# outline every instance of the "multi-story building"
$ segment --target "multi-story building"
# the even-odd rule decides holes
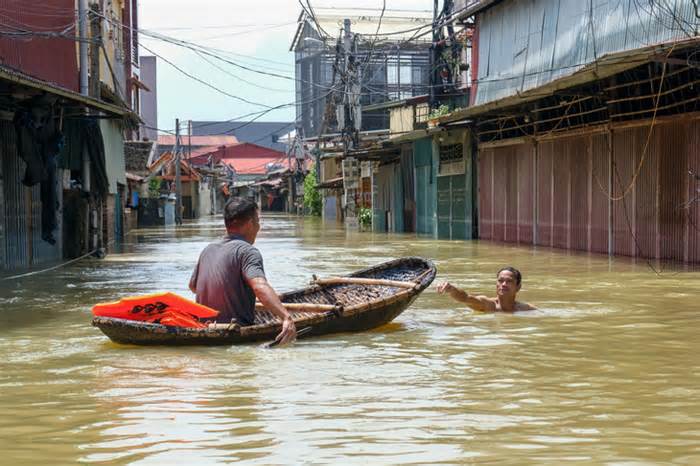
[[[427,93],[430,70],[430,54],[432,13],[409,11],[385,11],[355,9],[351,10],[317,8],[313,14],[302,12],[298,20],[298,26],[290,48],[295,53],[296,101],[296,126],[305,139],[339,131],[334,98],[338,99],[338,94],[344,92],[341,82],[345,65],[342,51],[345,21],[349,20],[350,32],[349,49],[360,75],[360,105],[364,106],[392,100],[399,100]],[[388,129],[388,110],[377,110],[370,112],[362,112],[361,130]]]
[[[0,237],[0,268],[11,269],[74,257],[108,246],[123,233],[122,220],[123,190],[126,184],[124,172],[123,128],[135,120],[125,98],[128,75],[117,59],[124,53],[122,40],[123,12],[121,3],[104,1],[104,9],[91,9],[81,0],[78,11],[74,0],[48,0],[39,6],[7,0],[0,24]],[[85,13],[85,37],[81,37],[77,11]]]

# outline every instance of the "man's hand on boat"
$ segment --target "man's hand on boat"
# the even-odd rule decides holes
[[[258,277],[248,280],[248,282],[257,298],[264,306],[267,309],[282,320],[282,329],[275,341],[280,345],[284,345],[293,342],[296,338],[296,326],[290,314],[283,305],[274,289],[270,286],[266,279],[262,277]]]
[[[275,342],[278,342],[278,345],[284,345],[293,342],[296,338],[297,333],[295,324],[291,316],[283,319],[282,330],[275,339]]]

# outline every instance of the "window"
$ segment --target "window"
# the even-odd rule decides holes
[[[400,85],[410,85],[412,82],[412,68],[410,64],[400,64]]]
[[[387,83],[390,84],[398,84],[399,75],[398,73],[398,69],[397,65],[392,63],[387,66]]]
[[[463,144],[453,144],[449,145],[440,146],[439,154],[439,158],[440,164],[448,163],[457,161],[461,161],[463,157]]]

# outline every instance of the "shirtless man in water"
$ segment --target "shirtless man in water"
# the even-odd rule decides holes
[[[485,312],[511,312],[537,309],[536,307],[526,303],[516,301],[516,296],[521,287],[522,276],[518,270],[512,267],[505,267],[498,272],[497,277],[496,297],[492,298],[482,295],[473,295],[465,291],[455,287],[448,282],[444,282],[436,287],[439,294],[447,294],[452,298],[457,301],[465,304],[474,310]]]

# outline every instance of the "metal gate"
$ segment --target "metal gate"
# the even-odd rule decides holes
[[[435,170],[433,158],[433,143],[431,138],[419,140],[414,143],[415,182],[416,224],[416,233],[435,235],[435,213],[436,205]]]
[[[4,250],[4,263],[0,264],[5,269],[21,268],[61,259],[62,223],[59,217],[57,232],[55,232],[56,245],[51,245],[43,240],[41,236],[41,213],[42,207],[39,183],[32,187],[26,187],[21,181],[24,176],[26,165],[17,152],[15,131],[12,122],[2,121],[0,125],[0,162],[2,166],[3,181],[2,185],[4,202],[0,209],[4,230],[4,244],[0,245]],[[59,190],[58,203],[62,204],[62,197]]]
[[[443,239],[467,239],[471,236],[468,231],[469,223],[467,220],[468,202],[466,186],[466,179],[464,175],[455,175],[451,176],[442,176],[437,178],[437,209],[438,231],[438,238]]]

